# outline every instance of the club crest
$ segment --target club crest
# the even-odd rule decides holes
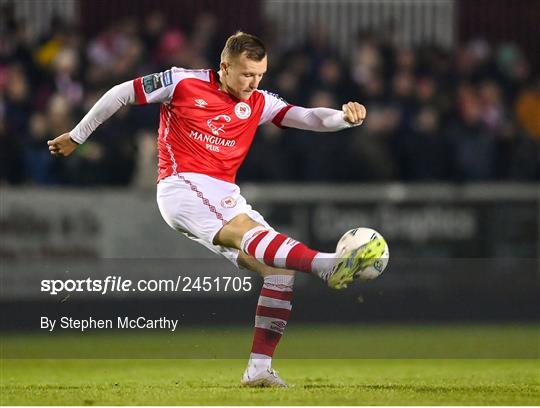
[[[237,202],[236,201],[233,197],[227,196],[229,197],[226,197],[221,200],[221,204],[223,208],[231,208],[235,207]]]
[[[249,105],[247,103],[243,102],[238,102],[240,103],[237,103],[234,109],[236,116],[240,119],[248,119],[251,114],[251,109]]]

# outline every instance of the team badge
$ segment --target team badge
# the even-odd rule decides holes
[[[226,197],[221,200],[221,204],[223,208],[231,208],[235,207],[237,203],[235,199],[233,197],[227,196],[229,197]]]
[[[251,109],[249,105],[247,103],[243,102],[238,102],[240,103],[237,103],[234,109],[236,116],[240,119],[247,119],[251,114]]]

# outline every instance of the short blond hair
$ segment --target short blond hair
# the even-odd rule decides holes
[[[239,31],[229,37],[226,42],[221,54],[221,62],[233,59],[245,52],[248,59],[256,61],[260,61],[267,55],[266,48],[260,39],[253,35]]]

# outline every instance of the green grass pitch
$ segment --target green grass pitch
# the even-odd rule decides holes
[[[251,330],[244,328],[182,328],[176,334],[135,332],[99,332],[53,336],[49,335],[1,334],[0,401],[2,405],[534,405],[540,404],[540,329],[537,325],[439,326],[396,326],[374,325],[340,326],[297,326],[291,326],[279,347],[274,366],[293,387],[286,389],[248,389],[239,386],[239,380],[247,361],[236,354],[241,349],[246,356],[249,348]]]

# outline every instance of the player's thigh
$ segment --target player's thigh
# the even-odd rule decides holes
[[[263,225],[253,220],[247,213],[243,213],[236,216],[224,226],[220,230],[216,235],[213,242],[216,244],[240,249],[242,238],[246,232],[254,228]]]
[[[237,198],[237,214],[219,230],[212,242],[217,245],[221,245],[237,249],[241,249],[241,243],[246,233],[256,227],[263,227],[272,231],[273,229],[260,213],[252,208],[252,207],[240,193]]]

